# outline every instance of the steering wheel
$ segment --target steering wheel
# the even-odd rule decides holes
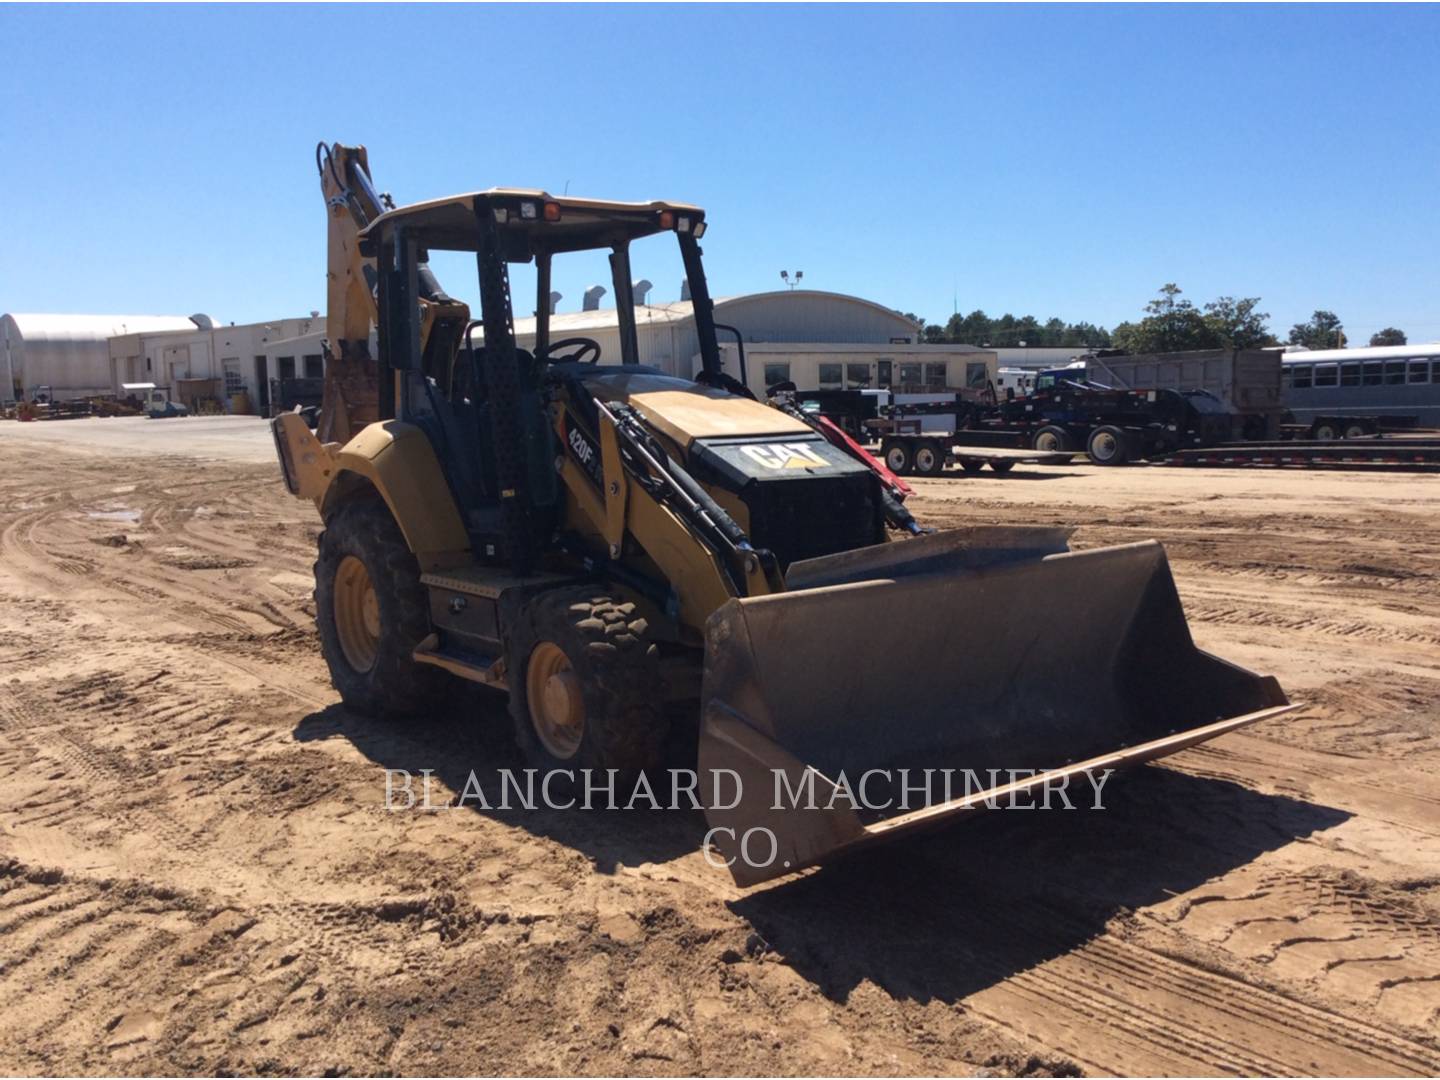
[[[568,362],[598,364],[601,357],[601,347],[599,343],[590,338],[574,337],[550,343],[545,350],[545,359],[547,363],[557,363]],[[569,355],[557,356],[556,352],[572,347],[575,351]]]

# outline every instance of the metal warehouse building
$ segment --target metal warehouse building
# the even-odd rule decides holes
[[[166,330],[194,330],[210,321],[204,316],[86,315],[62,314],[6,314],[0,317],[0,377],[5,380],[0,390],[0,399],[11,401],[33,397],[40,387],[49,386],[56,401],[115,393],[108,342],[112,337]]]

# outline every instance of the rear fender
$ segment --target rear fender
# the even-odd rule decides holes
[[[393,420],[371,423],[333,454],[335,477],[318,503],[325,519],[367,482],[381,495],[424,571],[469,562],[469,540],[456,503],[428,437],[415,425]]]

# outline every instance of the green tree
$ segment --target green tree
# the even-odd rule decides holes
[[[924,340],[929,343],[958,343],[999,347],[1012,347],[1024,340],[1029,346],[1078,347],[1095,347],[1109,345],[1111,336],[1104,328],[1088,322],[1069,324],[1055,316],[1042,323],[1033,315],[1017,317],[1009,313],[993,320],[983,310],[977,309],[967,315],[953,314],[944,326],[933,324],[925,328]]]
[[[1123,323],[1112,334],[1115,345],[1132,353],[1175,352],[1223,347],[1225,342],[1215,325],[1187,299],[1181,299],[1182,291],[1175,283],[1168,283],[1161,288],[1157,297],[1145,306],[1146,316],[1138,323]]]
[[[1255,297],[1238,299],[1228,296],[1222,296],[1204,306],[1205,318],[1213,330],[1225,343],[1225,347],[1237,349],[1251,349],[1277,345],[1278,341],[1268,328],[1269,314],[1256,310],[1261,298]]]
[[[1289,334],[1289,344],[1300,345],[1310,349],[1328,349],[1345,347],[1347,340],[1341,328],[1341,321],[1335,313],[1323,309],[1315,311],[1309,321],[1293,325]]]
[[[1408,344],[1408,339],[1404,332],[1396,328],[1388,327],[1372,335],[1369,342],[1370,346],[1400,346]]]

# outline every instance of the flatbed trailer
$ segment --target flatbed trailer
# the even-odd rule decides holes
[[[1037,464],[1058,465],[1069,464],[1076,456],[1074,451],[1041,451],[1009,447],[984,447],[963,444],[957,440],[970,433],[966,432],[931,432],[902,430],[887,433],[882,437],[879,456],[891,471],[903,476],[937,476],[943,473],[947,464],[958,464],[965,473],[978,473],[987,466],[996,473],[1008,473],[1016,464]]]
[[[1277,467],[1382,468],[1423,469],[1440,467],[1440,438],[1414,438],[1401,436],[1337,441],[1291,440],[1268,443],[1235,443],[1200,449],[1180,450],[1170,455],[1164,463],[1181,466],[1229,467],[1244,466]]]

